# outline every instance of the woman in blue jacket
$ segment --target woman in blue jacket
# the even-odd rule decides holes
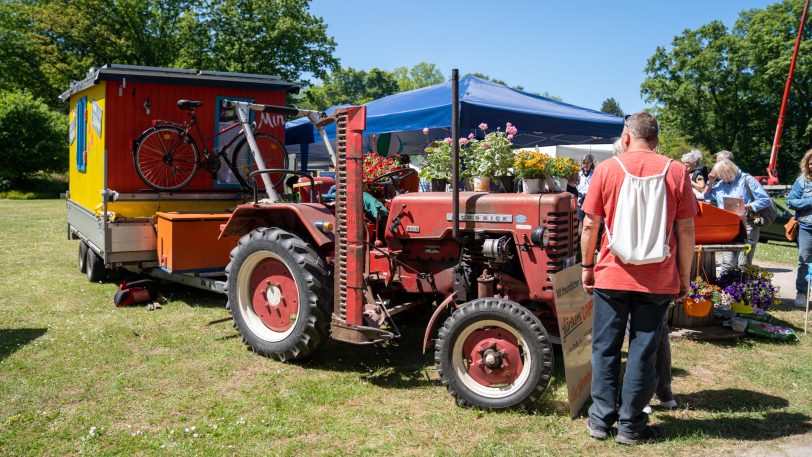
[[[796,294],[795,307],[806,307],[808,262],[812,262],[812,148],[803,157],[800,163],[801,175],[795,180],[787,199],[788,208],[795,210],[795,217],[798,221],[799,227],[798,233],[799,261],[796,282]]]
[[[756,179],[750,175],[741,171],[733,162],[727,159],[722,159],[716,163],[710,173],[705,192],[707,201],[719,207],[724,209],[724,197],[743,198],[745,209],[757,212],[770,205],[770,197]],[[732,269],[751,265],[760,234],[760,228],[746,222],[747,240],[751,247],[747,256],[742,251],[737,257],[733,251],[724,253],[722,261],[722,272]],[[748,187],[753,196],[752,200],[746,188]]]

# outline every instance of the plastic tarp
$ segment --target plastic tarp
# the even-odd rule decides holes
[[[608,143],[622,131],[623,118],[557,101],[511,88],[473,76],[467,76],[460,79],[460,135],[481,134],[478,127],[481,122],[488,124],[489,132],[510,122],[519,130],[512,141],[517,147],[595,143]],[[364,147],[366,151],[375,151],[382,155],[403,154],[421,154],[426,146],[432,141],[450,136],[452,108],[451,81],[389,96],[367,103],[367,122],[364,134]],[[286,123],[285,139],[290,153],[307,152],[312,167],[327,161],[327,154],[320,137],[308,120],[301,118]],[[335,124],[325,129],[333,142],[335,137]],[[429,129],[428,136],[423,134],[424,127]],[[335,107],[326,110],[331,114]]]

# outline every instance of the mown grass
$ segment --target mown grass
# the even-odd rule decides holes
[[[386,346],[356,347],[330,342],[307,363],[281,364],[247,352],[229,323],[215,322],[228,317],[221,296],[172,285],[161,287],[170,300],[161,310],[150,312],[143,307],[115,308],[112,303],[116,283],[89,284],[76,267],[77,241],[65,241],[65,203],[58,201],[0,201],[0,257],[5,275],[0,283],[0,440],[0,455],[251,455],[714,455],[754,446],[770,446],[788,437],[812,433],[812,344],[807,336],[794,346],[753,339],[724,344],[678,341],[673,344],[675,381],[673,386],[682,407],[673,413],[657,411],[652,421],[663,425],[669,438],[665,443],[631,449],[609,442],[597,442],[587,438],[583,419],[569,420],[560,355],[553,384],[532,412],[489,413],[457,408],[437,379],[431,355],[420,355],[421,319],[403,321],[404,340]],[[802,325],[802,314],[787,307],[775,315],[795,325]]]

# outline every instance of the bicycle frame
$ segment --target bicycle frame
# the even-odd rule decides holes
[[[219,148],[213,148],[213,154],[209,150],[206,144],[215,138],[243,125],[240,121],[218,131],[214,135],[205,136],[202,131],[197,120],[194,110],[190,110],[190,115],[191,119],[187,122],[179,123],[159,120],[154,123],[155,126],[166,125],[175,126],[182,129],[184,134],[194,139],[194,137],[191,133],[193,128],[197,133],[197,137],[200,141],[201,150],[202,154],[199,160],[202,163],[202,159],[213,155],[215,158],[222,158],[240,185],[245,190],[251,190],[252,187],[240,174],[225,152],[240,138],[240,132],[229,140],[225,145]]]

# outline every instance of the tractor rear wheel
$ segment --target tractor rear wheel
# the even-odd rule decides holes
[[[548,334],[539,320],[529,310],[514,302],[493,298],[482,298],[467,303],[454,312],[440,329],[435,352],[435,362],[442,382],[460,406],[477,407],[494,410],[527,407],[537,400],[548,386],[553,370],[553,353]]]
[[[230,254],[230,262],[226,269],[227,278],[226,291],[228,299],[227,307],[232,313],[235,328],[239,331],[245,344],[257,353],[284,361],[306,358],[328,339],[328,322],[320,306],[325,307],[332,298],[329,272],[324,262],[312,248],[300,238],[287,231],[277,228],[259,228],[243,236]]]

